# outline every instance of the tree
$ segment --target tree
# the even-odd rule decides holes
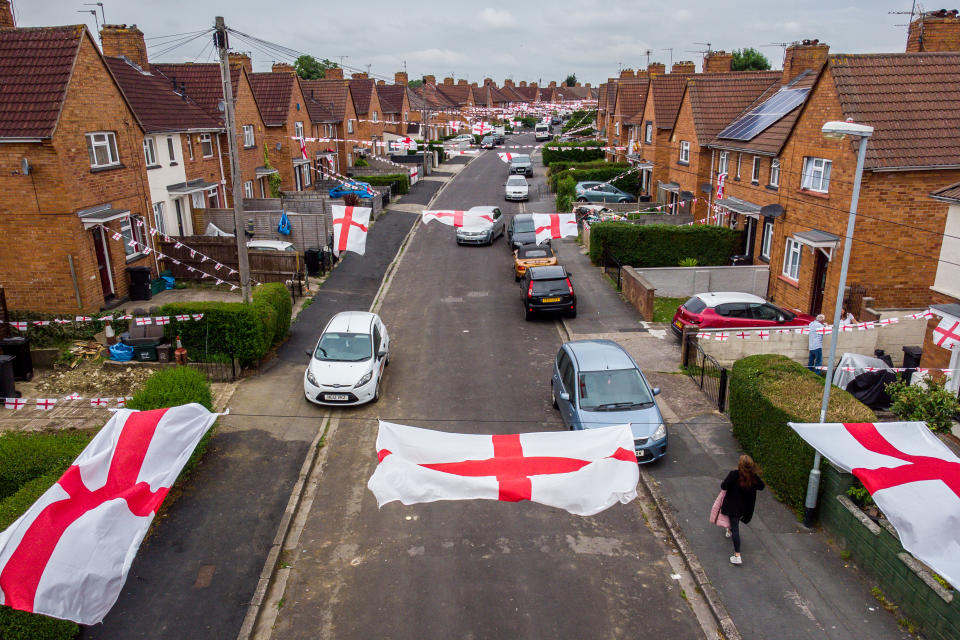
[[[310,55],[301,55],[295,62],[295,69],[298,76],[304,79],[321,79],[325,77],[325,69],[338,68],[337,64],[327,59],[320,61]]]
[[[761,53],[755,49],[751,48],[744,48],[739,50],[734,50],[732,54],[733,56],[731,67],[732,71],[759,70],[769,70],[771,67],[769,60]]]
[[[416,79],[408,82],[408,87],[413,88],[418,88],[422,86],[423,84],[423,80],[421,79]]]
[[[572,87],[576,85],[577,80],[575,74],[569,74],[566,78],[564,82],[565,86]]]

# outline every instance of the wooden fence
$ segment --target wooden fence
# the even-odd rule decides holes
[[[238,266],[236,239],[229,237],[197,236],[185,236],[166,241],[158,241],[158,250],[172,258],[176,258],[181,264],[175,264],[170,260],[163,260],[164,267],[171,270],[174,278],[183,280],[204,281],[201,271],[225,281],[239,284],[238,274],[228,275],[230,269],[237,270]],[[256,251],[248,251],[251,279],[261,282],[285,282],[289,280],[300,281],[304,274],[304,265],[302,257],[298,252]],[[224,265],[219,271],[214,268],[217,263]],[[176,248],[177,242],[183,242],[181,248]],[[191,257],[191,248],[198,253]],[[205,255],[211,260],[203,260],[201,254]],[[199,270],[190,272],[189,267]]]

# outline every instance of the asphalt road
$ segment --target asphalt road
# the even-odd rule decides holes
[[[379,404],[334,411],[338,419],[328,435],[322,471],[298,544],[282,555],[291,572],[269,633],[274,638],[551,638],[702,637],[702,633],[672,573],[668,551],[650,530],[638,503],[618,505],[594,517],[582,518],[535,504],[485,501],[443,502],[407,507],[393,502],[380,510],[365,484],[376,466],[375,443],[378,419],[452,432],[505,433],[561,429],[550,403],[549,374],[561,337],[554,319],[524,322],[519,289],[511,276],[509,251],[501,238],[492,247],[457,247],[452,228],[433,223],[420,227],[404,255],[380,311],[391,333],[391,360]],[[553,210],[552,199],[520,205],[502,201],[506,168],[493,151],[474,159],[442,193],[434,208],[462,209],[476,205],[499,205],[505,213]],[[543,181],[543,168],[537,156],[535,184]],[[533,140],[530,135],[507,139],[511,144]]]

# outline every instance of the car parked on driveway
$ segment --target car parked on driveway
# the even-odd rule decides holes
[[[814,320],[813,316],[794,310],[787,310],[772,304],[758,296],[741,292],[709,292],[695,295],[677,308],[671,326],[674,334],[680,337],[685,327],[703,328],[784,327],[807,326]]]
[[[515,281],[519,281],[523,276],[528,268],[542,266],[550,266],[557,265],[558,261],[551,247],[544,245],[527,244],[520,247],[514,253],[514,265]]]
[[[635,196],[619,189],[612,185],[596,181],[586,181],[577,183],[575,189],[577,202],[601,202],[632,203],[637,201]]]
[[[348,181],[337,185],[329,190],[329,196],[332,198],[342,198],[343,196],[351,193],[363,198],[368,198],[372,196],[374,192],[370,184],[365,182],[357,181]]]
[[[563,313],[571,317],[576,317],[577,311],[577,302],[573,286],[570,280],[570,275],[562,265],[533,267],[526,270],[521,282],[521,293],[525,319],[530,320],[535,314],[546,312]]]
[[[482,218],[477,215],[464,217],[464,226],[456,228],[456,241],[458,245],[467,244],[481,245],[486,244],[492,244],[495,239],[505,234],[505,222],[501,210],[494,206],[477,206],[469,208],[468,213],[487,216]]]
[[[667,429],[654,397],[660,393],[660,388],[652,388],[632,357],[618,343],[608,340],[581,340],[562,344],[555,360],[551,382],[552,405],[559,410],[565,426],[572,430],[598,428],[629,423],[634,439],[634,450],[638,463],[648,463],[663,458],[667,448]]]
[[[525,154],[514,154],[510,162],[509,169],[509,174],[521,174],[528,178],[533,177],[533,165],[529,155]]]
[[[521,175],[510,175],[505,184],[505,200],[512,201],[524,201],[529,199],[529,186],[525,177]]]
[[[378,400],[384,368],[389,362],[389,334],[379,315],[366,312],[350,311],[336,314],[325,327],[314,350],[309,352],[310,362],[305,370],[303,384],[306,399],[314,403],[328,405],[357,405]]]

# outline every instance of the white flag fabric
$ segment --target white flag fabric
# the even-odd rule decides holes
[[[499,158],[499,159],[505,163],[510,163],[512,160],[514,154],[510,153],[499,153],[497,154]]]
[[[334,250],[337,256],[347,251],[351,251],[364,256],[365,246],[372,208],[354,207],[347,207],[334,204],[331,208],[333,220],[332,222],[334,234]]]
[[[498,435],[473,435],[441,432],[380,421],[376,446],[379,464],[367,484],[380,506],[395,501],[410,504],[443,500],[489,499],[513,502],[527,500],[563,509],[573,514],[585,516],[598,513],[619,502],[628,503],[636,497],[639,472],[629,424],[588,430]]]
[[[492,127],[486,122],[477,122],[472,126],[471,130],[472,134],[477,135],[484,135],[493,131]]]
[[[960,588],[960,460],[921,422],[828,424],[790,423],[791,427],[806,441],[834,464],[857,477],[869,491],[877,505],[897,530],[903,547],[934,570],[956,588]]]
[[[21,610],[66,619],[82,624],[95,624],[101,621],[115,603],[140,544],[165,496],[199,441],[218,417],[197,403],[172,408],[149,411],[118,410],[81,453],[64,475],[0,536],[0,603]]]
[[[457,210],[427,210],[422,212],[422,221],[425,224],[431,221],[437,221],[448,226],[461,227],[473,227],[482,226],[486,223],[492,223],[494,218],[489,214],[483,214],[476,212]]]
[[[932,337],[935,343],[942,348],[950,350],[960,348],[960,322],[950,317],[944,317],[936,328],[934,329]]]
[[[550,239],[557,239],[568,236],[576,237],[578,233],[578,229],[576,221],[576,217],[574,213],[566,214],[560,213],[542,214],[532,213],[536,234],[536,240],[538,244]]]

